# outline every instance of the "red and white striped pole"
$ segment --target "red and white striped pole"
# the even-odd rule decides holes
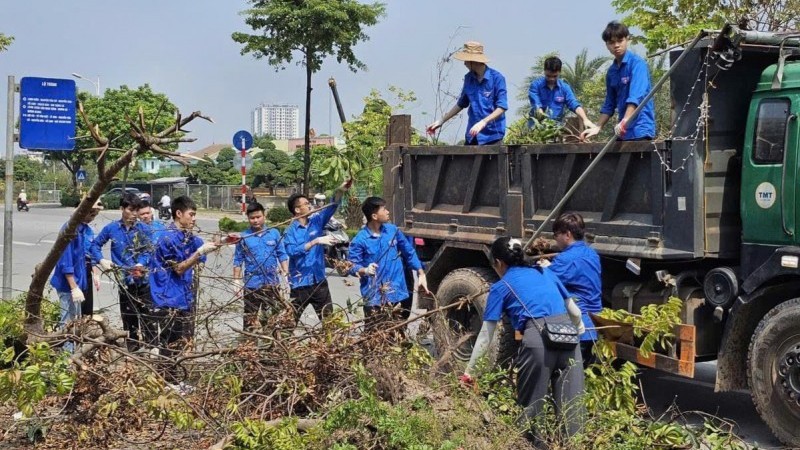
[[[246,148],[245,139],[241,139],[241,172],[242,176],[241,197],[241,209],[242,215],[246,215]]]

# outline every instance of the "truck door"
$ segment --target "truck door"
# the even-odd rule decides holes
[[[755,244],[781,245],[798,243],[796,224],[796,215],[800,212],[796,204],[796,190],[798,170],[797,145],[798,135],[798,105],[788,96],[768,96],[755,94],[751,104],[744,145],[742,187],[741,195],[742,211],[743,242]]]

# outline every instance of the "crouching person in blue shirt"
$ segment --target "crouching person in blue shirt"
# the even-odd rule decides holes
[[[120,220],[108,223],[96,237],[92,243],[93,253],[100,255],[107,242],[111,241],[111,260],[101,258],[98,263],[105,273],[119,268],[119,273],[115,278],[119,292],[119,306],[123,329],[128,332],[127,347],[129,351],[137,350],[145,336],[141,335],[143,317],[150,305],[150,292],[146,272],[152,249],[149,228],[137,220],[139,210],[142,205],[141,201],[135,194],[125,193],[120,202]]]
[[[408,292],[404,275],[404,264],[417,272],[419,287],[428,293],[426,275],[412,245],[404,234],[394,225],[389,223],[390,217],[384,199],[377,197],[369,197],[363,203],[362,210],[368,222],[356,235],[350,245],[349,260],[353,265],[350,273],[360,278],[360,290],[364,303],[364,314],[367,319],[367,328],[374,327],[379,321],[369,319],[379,312],[384,305],[395,305],[400,303],[400,318],[409,318],[413,296]]]
[[[576,301],[577,306],[581,309],[583,323],[587,331],[581,335],[581,349],[584,366],[588,367],[594,360],[592,352],[592,347],[598,336],[588,312],[597,313],[602,310],[601,271],[599,254],[584,241],[585,227],[584,221],[581,215],[573,212],[563,213],[554,223],[552,230],[557,245],[561,251],[546,268],[555,274]]]
[[[57,263],[51,278],[51,284],[56,291],[59,297],[61,311],[59,323],[59,328],[63,328],[68,322],[80,316],[81,310],[81,305],[85,300],[84,290],[90,287],[90,283],[85,266],[87,248],[86,241],[88,224],[92,222],[103,208],[98,200],[78,226],[73,237],[63,252]],[[73,342],[67,342],[64,346],[65,350],[71,352],[75,349]]]
[[[524,259],[523,247],[519,240],[501,236],[490,246],[494,269],[501,278],[489,290],[483,317],[483,323],[464,374],[460,379],[465,383],[472,383],[472,375],[478,360],[486,353],[494,337],[497,323],[504,315],[508,317],[514,329],[523,332],[523,338],[515,361],[518,369],[517,386],[517,403],[525,409],[523,418],[526,423],[541,413],[550,391],[557,415],[564,417],[567,431],[570,436],[577,432],[581,425],[582,406],[575,401],[584,391],[584,376],[580,352],[577,345],[570,349],[557,349],[546,346],[540,330],[546,321],[557,323],[572,323],[565,304],[570,295],[554,275],[542,269],[529,266]]]
[[[192,232],[196,219],[196,205],[188,196],[181,196],[172,201],[172,211],[173,223],[169,225],[155,247],[155,251],[151,260],[149,278],[153,309],[151,316],[158,321],[156,340],[161,355],[171,358],[177,356],[193,339],[192,313],[195,299],[192,287],[194,266],[206,259],[205,255],[218,249],[221,245],[211,242],[204,242]],[[165,374],[169,381],[178,382],[174,367],[170,367]]]
[[[265,228],[264,208],[259,202],[248,204],[247,215],[250,226],[243,234],[235,249],[233,264],[233,275],[237,293],[243,290],[244,311],[243,326],[246,331],[265,325],[261,319],[267,314],[275,313],[282,302],[280,286],[282,277],[288,272],[288,257],[280,233],[274,228]],[[242,266],[244,266],[244,279],[242,279]]]

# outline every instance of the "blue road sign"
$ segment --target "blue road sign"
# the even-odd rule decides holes
[[[76,104],[76,86],[74,80],[48,78],[22,77],[20,85],[20,148],[36,150],[73,150],[75,146]]]
[[[87,174],[85,170],[83,169],[79,169],[76,173],[76,181],[81,182],[85,182],[87,178]]]
[[[253,136],[248,132],[244,130],[240,130],[235,133],[233,137],[233,145],[236,150],[240,150],[243,148],[246,150],[251,148],[253,144]]]

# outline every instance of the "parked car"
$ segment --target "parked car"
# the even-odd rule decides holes
[[[119,203],[123,194],[123,190],[121,187],[116,187],[109,190],[100,197],[101,201],[106,207],[115,208],[119,206]],[[125,187],[124,192],[134,194],[140,199],[149,203],[151,202],[151,196],[149,193],[143,192],[136,188],[132,187]]]

